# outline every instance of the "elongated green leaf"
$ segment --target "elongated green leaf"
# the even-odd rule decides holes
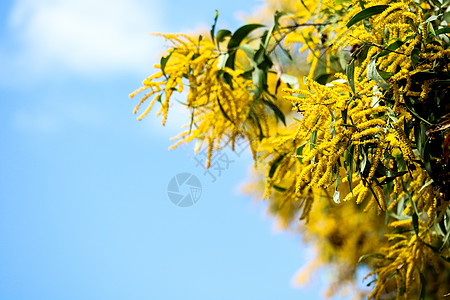
[[[232,124],[233,122],[229,116],[228,116],[220,102],[219,98],[217,96],[217,101],[220,109],[225,118],[231,122]]]
[[[363,262],[369,258],[373,258],[380,259],[386,258],[384,257],[386,256],[380,253],[372,253],[364,255],[363,255],[358,259],[358,263],[359,265],[362,261]]]
[[[450,263],[450,257],[446,257],[442,255],[441,254],[441,258],[447,262]]]
[[[354,69],[354,60],[352,59],[349,64],[348,64],[346,69],[346,73],[348,80],[349,85],[351,88],[353,92],[354,95],[355,93],[355,86]]]
[[[434,30],[434,28],[431,22],[427,22],[427,30],[431,36],[436,36],[436,34]]]
[[[310,150],[313,150],[315,148],[317,140],[317,134],[318,134],[317,130],[313,132],[310,138]]]
[[[431,153],[430,155],[431,148],[430,141],[427,141],[425,144],[424,148],[423,157],[423,162],[426,170],[430,176],[433,176],[433,169],[431,163]]]
[[[347,118],[348,108],[346,107],[345,109],[341,111],[341,113],[344,124],[347,122]]]
[[[218,31],[216,35],[216,43],[218,44],[224,41],[226,37],[232,36],[232,32],[226,29],[222,29]]]
[[[415,212],[412,216],[412,220],[415,233],[418,238],[419,230],[419,225],[418,216]]]
[[[219,77],[232,88],[233,88],[233,77],[227,72],[223,70],[219,70],[217,73],[218,78]]]
[[[288,189],[279,186],[277,185],[273,185],[273,188],[278,191],[280,192],[284,192]]]
[[[256,113],[251,108],[249,115],[250,119],[256,124],[259,130],[259,140],[262,140],[264,137],[263,129],[262,128],[258,117]]]
[[[219,14],[218,10],[216,10],[216,14],[214,20],[214,22],[210,31],[211,41],[213,41],[214,43],[215,37],[215,29],[217,22]]]
[[[360,156],[362,156],[362,158],[359,162],[360,166],[360,173],[365,174],[366,166],[368,171],[369,168],[370,169],[371,164],[368,160],[367,154],[364,147],[363,146],[359,146]],[[358,161],[357,162],[358,164]]]
[[[348,167],[347,174],[348,179],[349,187],[350,192],[352,192],[352,186],[353,166],[353,159],[354,145],[351,145],[345,150],[344,155],[345,160],[344,162],[344,166]]]
[[[424,300],[426,295],[426,283],[425,278],[421,271],[420,270],[419,268],[419,274],[421,285],[420,300]]]
[[[244,45],[239,46],[239,49],[244,51],[244,52],[250,60],[252,62],[253,62],[255,54],[255,49],[251,46],[247,44],[242,44]]]
[[[276,11],[274,15],[274,29],[278,31],[279,29],[279,19],[282,17],[287,15],[287,13],[278,11]]]
[[[441,4],[439,0],[431,0],[431,2],[433,2],[436,6],[440,8],[442,6],[442,2]]]
[[[306,143],[302,145],[297,148],[296,152],[297,158],[300,163],[304,163],[302,161],[302,155],[304,146],[305,148]]]
[[[320,74],[314,78],[314,82],[315,81],[322,85],[326,85],[327,82],[329,78],[333,76],[333,74],[327,73],[322,73],[324,74]]]
[[[333,196],[333,200],[336,204],[340,204],[340,191],[336,190],[335,189]]]
[[[255,99],[259,99],[265,87],[267,72],[266,74],[263,70],[259,68],[255,68],[252,74],[252,78],[254,85],[254,95]]]
[[[450,230],[447,229],[447,233],[446,233],[442,243],[442,245],[439,250],[442,250],[447,242],[450,236]],[[450,219],[448,222],[448,223],[450,227]]]
[[[415,47],[417,48],[414,48],[411,52],[411,60],[414,66],[418,64],[420,60],[420,52],[421,52],[419,48]]]
[[[435,182],[433,181],[435,180],[431,179],[423,185],[419,191],[419,193],[421,193],[423,189],[424,189],[433,183]]]
[[[337,204],[338,204],[342,203],[340,201],[340,191],[338,189],[340,182],[340,177],[338,172],[337,175],[335,189],[333,197],[333,201]]]
[[[274,113],[277,118],[278,119],[282,121],[285,126],[286,124],[285,117],[282,111],[273,103],[272,102],[265,99],[262,99],[263,103],[271,109]]]
[[[219,56],[217,65],[219,69],[223,69],[225,66],[226,60],[227,60],[229,55],[227,54],[229,53],[224,53],[226,54],[223,54]]]
[[[171,52],[166,56],[161,57],[160,63],[160,67],[163,74],[167,79],[167,75],[165,73],[165,67],[167,63],[173,52],[173,51]]]
[[[389,86],[379,73],[376,67],[376,61],[377,57],[373,57],[370,61],[367,67],[367,74],[368,78],[374,80],[378,85],[379,86],[385,90],[389,89]]]
[[[444,27],[446,28],[442,28],[435,31],[436,36],[442,34],[446,34],[450,33],[450,27]]]
[[[273,163],[270,168],[269,173],[269,178],[272,178],[277,168],[281,162],[283,160],[284,156],[280,155]]]
[[[415,110],[412,102],[410,97],[405,97],[405,105],[409,112],[425,123],[429,125],[434,125],[432,124],[418,114]]]
[[[351,18],[346,25],[347,27],[348,28],[360,21],[381,13],[386,9],[388,8],[388,5],[378,5],[376,6],[369,7],[365,9],[364,9]]]
[[[227,61],[226,66],[232,69],[234,69],[235,65],[235,61],[236,51],[239,46],[245,37],[246,37],[254,30],[258,28],[264,27],[264,25],[260,24],[248,24],[241,27],[234,32],[228,44],[227,49],[228,47],[228,52],[230,55]]]
[[[391,52],[396,50],[404,44],[404,42],[400,40],[397,40],[391,44],[378,54],[377,56],[380,57],[390,54]]]

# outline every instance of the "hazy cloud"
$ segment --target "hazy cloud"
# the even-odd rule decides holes
[[[161,50],[161,39],[149,37],[148,33],[158,31],[158,5],[147,1],[133,0],[30,0],[17,0],[11,12],[9,23],[9,29],[18,48],[14,51],[6,54],[3,48],[0,61],[4,61],[9,69],[19,73],[26,68],[28,72],[40,74],[53,70],[66,70],[90,75],[107,74],[111,72],[143,72],[149,68],[148,62]]]

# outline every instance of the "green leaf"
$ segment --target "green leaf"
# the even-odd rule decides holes
[[[362,159],[360,163],[360,172],[364,174],[364,172],[367,166],[367,169],[370,169],[371,164],[370,163],[368,160],[367,154],[364,148],[365,147],[360,146],[360,152],[363,158]]]
[[[264,27],[264,25],[258,24],[248,24],[241,27],[234,32],[228,44],[227,49],[228,47],[228,52],[230,55],[227,61],[226,66],[232,69],[234,69],[235,65],[235,61],[236,51],[239,46],[245,37],[246,37],[254,30],[259,28]]]
[[[433,170],[431,165],[431,161],[432,159],[430,154],[431,148],[430,141],[427,141],[424,148],[423,157],[423,162],[426,170],[430,176],[431,178],[433,175]]]
[[[310,141],[310,150],[313,150],[315,148],[317,140],[317,134],[318,134],[317,130],[315,131],[311,134]]]
[[[359,258],[357,263],[359,264],[368,259],[369,258],[384,259],[385,257],[386,256],[380,253],[371,253],[369,254],[363,255]]]
[[[442,259],[449,263],[450,263],[450,257],[445,257],[442,255],[440,255]]]
[[[342,118],[343,120],[344,125],[347,121],[348,107],[345,108],[345,109],[341,111]]]
[[[450,85],[450,79],[445,79],[447,80],[439,80],[435,81],[435,84],[440,85],[446,85],[446,86]]]
[[[420,48],[414,48],[411,52],[411,61],[413,65],[414,66],[415,66],[419,63],[420,59],[420,55],[419,55],[421,51],[420,52]]]
[[[164,57],[165,56],[161,57],[160,63],[160,67],[163,74],[167,79],[167,77],[165,73],[165,67],[169,59],[173,53],[173,51],[171,51],[168,55]]]
[[[322,85],[326,85],[327,82],[330,77],[334,75],[329,73],[324,73],[322,74],[321,74],[315,77],[314,80],[315,81],[320,84]]]
[[[261,48],[257,50],[254,56],[254,62],[258,68],[259,68],[267,72],[267,71],[273,64],[273,63],[270,57],[267,55],[266,50],[267,49]]]
[[[411,101],[411,98],[409,97],[404,97],[405,101],[405,105],[409,112],[425,123],[429,125],[433,125],[432,124],[420,116],[415,110]]]
[[[252,74],[252,78],[254,85],[254,95],[255,99],[259,99],[265,87],[266,78],[267,74],[261,69],[259,68],[255,68]]]
[[[346,56],[346,52],[342,51],[341,50],[338,54],[338,58],[339,64],[342,69],[342,70],[346,70],[347,64],[348,56]]]
[[[215,29],[217,22],[219,14],[218,10],[216,10],[216,14],[214,20],[214,22],[210,31],[211,40],[214,42],[215,38]]]
[[[285,117],[282,111],[272,102],[265,99],[262,99],[263,103],[271,109],[274,113],[277,118],[277,119],[281,120],[284,125],[286,125]]]
[[[381,13],[388,8],[388,5],[376,5],[378,6],[374,6],[364,9],[351,18],[346,25],[347,27],[348,28],[360,21],[368,18]]]
[[[274,15],[274,29],[278,31],[279,29],[279,19],[284,16],[287,15],[285,12],[276,11]]]
[[[364,11],[365,7],[363,0],[359,0],[359,4],[362,9],[363,9]]]
[[[426,293],[426,283],[425,278],[421,271],[420,272],[420,268],[418,271],[419,271],[420,280],[421,284],[421,289],[420,298],[418,299],[422,300],[425,299]]]
[[[442,245],[439,250],[442,250],[447,242],[450,236],[450,230],[448,230],[443,240]],[[448,223],[450,226],[450,219]]]
[[[351,145],[345,150],[344,155],[345,160],[344,165],[348,167],[347,174],[350,192],[352,192],[352,186],[353,166],[353,159],[354,145]]]
[[[229,55],[227,54],[229,53],[224,53],[226,54],[223,54],[218,57],[218,61],[217,66],[219,69],[223,69],[225,66],[226,60],[227,60]]]
[[[251,109],[249,114],[249,118],[258,126],[259,132],[259,140],[261,141],[264,137],[263,129],[262,128],[259,119],[257,115],[254,111],[255,110]]]
[[[337,204],[340,204],[340,191],[339,193],[338,189],[340,182],[340,177],[338,172],[337,175],[335,189],[333,197],[333,201]]]
[[[433,181],[435,180],[431,179],[423,185],[419,191],[419,193],[421,193],[423,189],[424,189],[433,183],[435,182]]]
[[[391,52],[396,50],[401,47],[404,43],[403,41],[399,40],[397,40],[391,44],[379,53],[377,56],[380,57],[390,54]]]
[[[442,6],[442,2],[441,4],[439,0],[432,0],[430,1],[434,3],[432,4],[434,4],[438,7],[440,8]]]
[[[354,69],[354,60],[352,59],[349,64],[348,64],[346,69],[346,73],[348,80],[349,86],[350,86],[352,90],[354,95],[356,94],[355,89]]]
[[[337,190],[336,189],[333,195],[333,200],[336,204],[340,204],[340,192]]]
[[[244,45],[239,46],[239,49],[244,51],[244,52],[251,61],[252,62],[253,62],[255,54],[255,49],[251,46],[247,44],[242,44]]]
[[[273,163],[270,168],[269,173],[269,178],[272,178],[277,168],[282,161],[284,157],[283,155],[280,155]]]
[[[218,31],[216,35],[216,41],[217,45],[225,40],[226,37],[232,36],[232,32],[226,29],[222,29]]]
[[[302,163],[302,159],[301,155],[302,157],[303,148],[305,147],[306,143],[302,145],[297,148],[296,153],[298,161],[302,164],[303,162]]]
[[[233,87],[233,80],[232,82],[233,77],[227,72],[223,70],[219,70],[217,73],[218,78],[220,76],[224,82],[228,84],[232,89]]]
[[[438,19],[438,15],[432,15],[428,18],[422,23],[421,24],[421,25],[427,23],[432,22]],[[441,14],[440,16],[442,16]]]
[[[273,188],[278,191],[280,192],[284,192],[288,189],[279,186],[277,185],[273,185]]]
[[[419,225],[418,216],[415,212],[412,216],[412,220],[415,233],[418,238],[419,236],[418,237],[419,232]]]
[[[395,178],[400,177],[409,172],[405,171],[400,172],[388,169],[387,168],[383,166],[386,172],[384,176],[386,176],[386,177],[381,183],[382,185],[387,184],[393,181]],[[378,172],[379,170],[379,165],[377,168],[377,174],[382,174]],[[383,177],[382,175],[379,177]]]
[[[405,184],[402,180],[402,184],[403,190],[406,194],[411,205],[413,209],[413,211],[417,218],[418,218],[419,213],[415,202],[414,201],[412,197],[412,193],[414,192],[409,192],[405,185]],[[413,224],[414,222],[414,214],[413,216]]]
[[[444,27],[446,28],[442,28],[435,31],[436,36],[442,34],[446,34],[450,33],[450,27]]]
[[[427,30],[431,36],[436,36],[436,34],[433,27],[431,22],[427,22]]]
[[[375,55],[370,61],[367,67],[367,74],[368,78],[374,80],[378,85],[379,86],[385,90],[389,89],[389,86],[379,73],[376,67],[376,61],[377,57]]]
[[[233,123],[233,122],[229,116],[227,114],[224,109],[219,100],[219,97],[217,97],[217,101],[220,109],[225,118],[232,123]]]

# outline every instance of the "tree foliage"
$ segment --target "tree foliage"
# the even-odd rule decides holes
[[[253,23],[246,24],[234,31],[217,28],[218,13],[210,32],[196,36],[180,34],[161,34],[171,45],[156,67],[158,72],[144,80],[143,87],[132,94],[145,93],[135,110],[143,118],[157,102],[165,125],[173,93],[188,89],[186,104],[191,113],[191,121],[177,138],[176,145],[198,140],[208,145],[208,166],[212,153],[240,139],[247,139],[259,173],[247,187],[247,191],[256,195],[262,190],[272,213],[284,227],[292,226],[298,229],[306,241],[314,245],[318,254],[311,267],[326,266],[336,271],[329,292],[334,293],[350,285],[356,296],[377,299],[439,299],[450,293],[450,192],[449,188],[450,108],[448,87],[450,80],[449,0],[302,0],[294,3],[287,1],[268,1]],[[362,265],[368,268],[375,279],[369,293],[355,288],[355,274]],[[274,15],[269,20],[262,18],[270,11]],[[144,102],[147,106],[142,113],[139,109]]]

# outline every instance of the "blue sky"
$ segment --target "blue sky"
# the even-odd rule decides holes
[[[137,100],[130,100],[127,95],[139,86],[164,48],[160,38],[148,36],[149,32],[185,32],[210,27],[216,8],[221,12],[219,27],[238,28],[237,10],[250,13],[260,3],[256,1],[185,1],[171,0],[163,2],[132,0],[19,0],[0,2],[0,139],[0,300],[103,299],[196,300],[209,299],[320,299],[323,279],[316,279],[310,287],[296,290],[291,283],[294,273],[311,258],[297,236],[274,232],[272,220],[266,216],[264,206],[238,193],[238,187],[248,175],[251,160],[248,151],[241,158],[227,152],[234,161],[213,183],[189,156],[191,148],[168,151],[169,139],[177,133],[183,116],[181,109],[174,107],[166,128],[160,127],[160,120],[152,115],[139,123],[131,112]],[[198,203],[188,208],[177,207],[167,199],[167,185],[171,178],[180,172],[191,172],[202,182],[202,195]]]

